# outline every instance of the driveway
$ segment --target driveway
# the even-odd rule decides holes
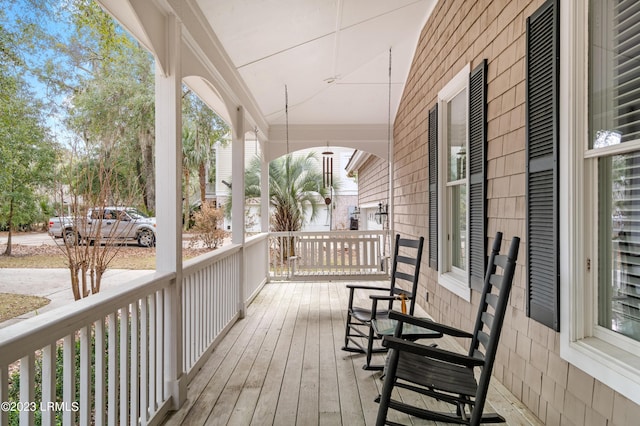
[[[1,328],[43,312],[74,302],[70,281],[70,273],[68,269],[42,269],[0,268],[0,293],[9,293],[31,295],[44,297],[50,300],[49,304],[33,312],[28,313],[7,321],[0,323]],[[138,277],[154,273],[150,270],[118,270],[112,269],[106,271],[101,284],[102,289],[109,288],[125,284]],[[53,239],[45,232],[30,232],[28,233],[16,233],[12,235],[12,244],[36,246],[47,245],[55,245]],[[7,233],[3,231],[0,235],[0,245],[7,244]]]
[[[1,328],[43,312],[57,308],[74,302],[70,281],[70,272],[66,269],[28,269],[0,268],[0,293],[9,293],[39,296],[49,299],[50,303],[33,312],[28,313],[7,321],[0,323]],[[142,276],[154,273],[156,271],[144,270],[107,270],[100,285],[102,290],[122,285]]]
[[[54,239],[45,232],[14,232],[12,235],[12,244],[16,244],[32,246],[49,245],[55,245]],[[7,232],[0,232],[0,245],[6,245],[8,239]]]

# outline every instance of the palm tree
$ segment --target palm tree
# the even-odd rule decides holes
[[[197,131],[189,121],[183,124],[182,133],[182,157],[184,185],[184,204],[183,221],[185,229],[187,229],[189,224],[190,200],[189,194],[190,192],[190,180],[192,171],[197,168],[202,161],[201,155],[203,150],[198,149],[199,145],[197,135]]]
[[[328,189],[322,186],[322,175],[318,167],[318,160],[316,152],[311,152],[303,156],[293,156],[289,154],[274,160],[269,165],[269,201],[271,209],[270,227],[272,231],[277,232],[300,231],[305,223],[306,217],[310,220],[315,219],[324,203],[324,199],[328,193]],[[261,168],[261,161],[260,157],[254,157],[245,173],[245,198],[259,198],[261,194],[260,186]],[[293,236],[279,238],[279,245],[285,259],[295,255],[295,246]],[[229,215],[231,203],[227,203],[226,208]]]
[[[311,220],[316,218],[328,193],[328,189],[322,186],[322,176],[318,168],[318,158],[314,151],[304,156],[296,157],[289,154],[274,160],[269,165],[269,200],[272,211],[270,223],[272,232],[301,230],[307,217]],[[251,161],[245,175],[245,198],[260,198],[260,182],[261,160],[258,156]]]
[[[207,168],[215,167],[215,163],[213,160],[213,146],[217,143],[225,146],[228,142],[226,136],[229,132],[229,128],[225,122],[201,100],[190,91],[184,93],[184,114],[185,120],[191,128],[193,140],[190,148],[192,150],[188,155],[194,158],[192,162],[198,173],[201,203],[204,203],[206,195],[207,172]]]

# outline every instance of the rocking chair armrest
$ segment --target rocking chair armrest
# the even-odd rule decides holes
[[[425,328],[455,337],[468,338],[473,338],[473,334],[467,332],[459,329],[435,322],[429,319],[419,318],[396,311],[393,310],[389,312],[389,318],[391,319]]]
[[[433,359],[471,368],[484,365],[484,360],[472,357],[467,355],[454,352],[431,346],[427,346],[392,336],[384,336],[382,343],[384,347],[397,350],[401,352],[408,352]]]
[[[386,301],[395,300],[401,300],[401,297],[397,295],[393,295],[393,296],[386,294],[388,295],[379,295],[373,294],[368,297],[371,299],[382,300]],[[411,296],[406,296],[406,300],[411,300]]]

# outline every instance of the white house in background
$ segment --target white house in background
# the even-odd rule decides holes
[[[329,149],[333,154],[333,170],[336,187],[332,197],[331,207],[321,207],[320,213],[304,227],[304,231],[326,231],[332,229],[349,229],[351,219],[358,203],[358,186],[355,178],[349,177],[345,168],[354,151],[350,148],[330,147]],[[215,150],[216,172],[215,178],[207,187],[207,199],[216,201],[217,205],[222,206],[227,202],[231,194],[232,158],[232,149],[230,143],[226,146],[217,146]],[[247,232],[260,232],[260,210],[259,199],[254,202],[248,201],[245,209],[247,216]],[[245,168],[249,165],[251,159],[260,154],[260,143],[254,139],[247,139],[245,146]],[[322,169],[322,152],[327,151],[326,146],[295,151],[293,156],[303,156],[310,152],[316,152],[318,156],[318,170]],[[231,220],[225,217],[225,228],[231,231]]]

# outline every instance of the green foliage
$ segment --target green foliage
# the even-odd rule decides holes
[[[56,158],[56,148],[49,135],[41,113],[41,104],[35,101],[21,77],[4,62],[0,67],[0,223],[4,223],[10,230],[21,224],[32,223],[38,216],[39,190],[51,185]],[[14,36],[6,31],[4,27],[0,27],[0,38],[2,45],[2,56],[9,59],[15,58],[10,52],[17,46],[11,46]]]
[[[213,149],[216,144],[224,146],[227,142],[225,136],[229,133],[229,129],[225,122],[218,116],[200,99],[191,91],[185,90],[183,97],[182,157],[183,167],[183,187],[185,198],[185,229],[189,226],[188,214],[191,194],[191,175],[198,174],[200,202],[204,202],[206,198],[207,170],[210,176],[215,176],[215,161]]]
[[[294,156],[289,154],[274,160],[269,165],[269,199],[272,210],[271,221],[271,230],[276,231],[300,231],[305,223],[305,218],[308,214],[310,220],[314,220],[324,204],[323,200],[328,194],[327,188],[322,187],[322,176],[319,170],[317,154],[312,152],[302,156]],[[261,159],[256,157],[251,162],[245,174],[245,198],[260,198]]]

